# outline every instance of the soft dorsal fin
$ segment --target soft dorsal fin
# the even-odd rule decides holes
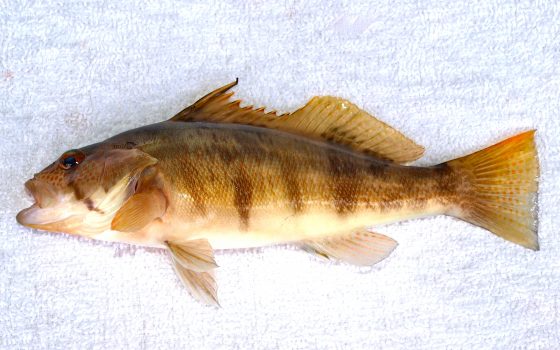
[[[249,125],[281,130],[314,139],[332,142],[343,145],[352,149],[375,157],[400,163],[406,163],[417,159],[422,156],[424,149],[395,129],[373,117],[350,102],[341,98],[328,96],[314,97],[305,106],[290,114],[279,115],[274,111],[266,113],[263,108],[254,109],[252,106],[240,107],[241,100],[230,101],[234,92],[226,92],[237,84],[237,80],[206,95],[173,117],[169,121],[229,123]]]

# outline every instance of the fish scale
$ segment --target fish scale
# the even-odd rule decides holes
[[[409,138],[344,99],[327,96],[313,98],[305,106],[290,114],[265,113],[264,108],[240,107],[241,101],[231,101],[232,93],[228,91],[237,81],[209,93],[167,121],[127,131],[96,144],[67,152],[24,184],[36,202],[16,215],[18,222],[31,228],[81,235],[89,238],[165,248],[170,252],[174,268],[186,288],[201,302],[217,305],[214,249],[234,249],[282,243],[296,244],[304,250],[329,259],[336,259],[358,265],[372,265],[387,257],[398,243],[384,234],[365,231],[363,227],[433,215],[450,215],[484,228],[504,239],[537,251],[537,188],[539,171],[533,131],[528,131],[470,155],[429,167],[419,167],[406,165],[422,156],[424,149]]]
[[[142,148],[144,152],[159,160],[158,167],[163,174],[174,174],[169,180],[165,191],[171,202],[182,201],[183,194],[188,193],[193,200],[189,203],[182,203],[181,212],[170,212],[171,217],[189,218],[201,212],[201,217],[208,216],[210,211],[220,217],[228,216],[240,226],[247,226],[240,221],[249,219],[254,208],[275,210],[282,213],[288,212],[292,215],[303,215],[307,212],[323,210],[326,215],[332,215],[331,222],[344,221],[344,214],[351,214],[360,208],[371,208],[383,212],[388,206],[397,209],[410,203],[421,210],[431,196],[441,198],[454,193],[443,193],[447,174],[441,167],[428,168],[408,167],[390,163],[349,151],[336,145],[320,143],[278,131],[247,126],[222,126],[210,128],[202,123],[175,124],[169,123],[156,129],[166,135],[169,145],[155,141]],[[166,157],[170,149],[183,155],[182,157]],[[251,177],[239,182],[239,174],[249,172]],[[172,132],[182,135],[177,137],[168,137]],[[122,141],[129,139],[131,135],[122,135]],[[113,142],[123,142],[115,138]],[[219,175],[209,177],[210,173]],[[250,229],[250,224],[244,230]]]

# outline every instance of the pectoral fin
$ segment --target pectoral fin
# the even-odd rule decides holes
[[[337,259],[354,265],[363,266],[370,266],[375,264],[388,257],[398,244],[395,240],[382,234],[369,232],[365,230],[361,230],[355,233],[327,238],[319,240],[306,240],[302,242],[304,250],[328,259]]]
[[[132,195],[117,212],[111,223],[111,229],[114,230],[124,232],[134,232],[143,228],[154,220],[163,216],[165,212],[167,204],[165,197],[161,191],[157,189],[152,189]]]
[[[208,241],[204,239],[179,242],[166,242],[171,253],[175,271],[185,286],[196,299],[208,305],[214,305],[219,306],[217,298],[217,285],[213,273],[213,269],[218,267],[214,259],[213,250]]]

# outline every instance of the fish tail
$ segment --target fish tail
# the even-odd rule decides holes
[[[498,236],[504,239],[533,250],[539,250],[537,231],[537,197],[539,168],[534,139],[535,130],[530,130],[472,154],[446,163],[465,178],[464,185],[459,191],[459,209],[452,214],[468,222],[487,229]]]

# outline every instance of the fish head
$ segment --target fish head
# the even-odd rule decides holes
[[[17,222],[28,227],[43,230],[90,236],[110,229],[112,219],[116,212],[133,193],[143,170],[155,164],[157,160],[138,149],[100,143],[77,149],[73,149],[63,153],[58,159],[25,182],[25,189],[31,196],[34,202],[31,206],[19,212],[16,217]]]

